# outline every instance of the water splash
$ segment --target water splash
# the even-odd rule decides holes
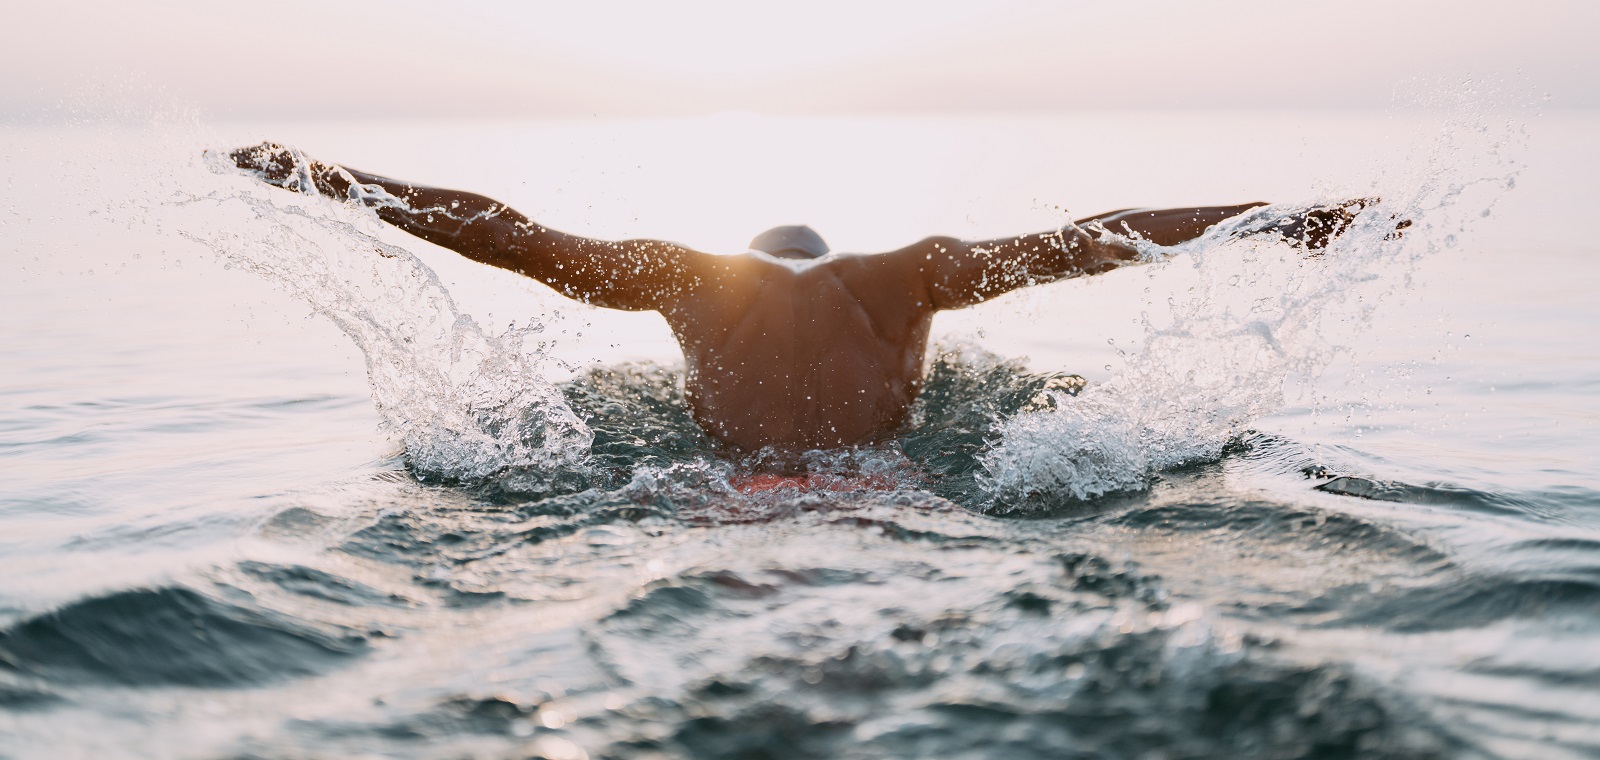
[[[213,153],[205,161],[213,172],[230,177],[223,188],[201,195],[177,193],[167,203],[170,208],[201,207],[201,213],[181,224],[181,235],[214,251],[225,262],[262,275],[337,325],[364,353],[373,398],[387,431],[403,443],[409,467],[421,477],[472,483],[512,470],[529,471],[582,467],[593,434],[545,377],[552,342],[540,339],[546,324],[533,318],[498,335],[489,334],[458,307],[435,273],[411,252],[378,240],[370,210],[248,183],[223,154]]]
[[[1306,258],[1277,239],[1239,234],[1303,210],[1306,206],[1272,205],[1220,226],[1196,241],[1169,248],[1139,243],[1148,256],[1189,266],[1196,283],[1184,297],[1171,299],[1164,314],[1145,318],[1146,339],[1119,376],[1072,399],[1063,397],[1012,417],[998,427],[998,443],[981,456],[983,489],[1003,503],[1032,494],[1081,498],[1144,487],[1153,473],[1188,462],[1213,459],[1252,421],[1281,407],[1288,378],[1316,376],[1367,321],[1384,290],[1404,287],[1416,260],[1447,246],[1513,184],[1518,168],[1505,149],[1517,143],[1514,130],[1452,120],[1407,175],[1375,184],[1385,198],[1365,212],[1317,258]],[[207,194],[173,193],[168,209],[196,208],[199,212],[175,225],[230,263],[265,276],[341,327],[364,353],[375,403],[388,428],[403,444],[412,470],[424,478],[469,482],[492,481],[505,474],[589,468],[594,434],[542,371],[553,357],[538,320],[493,336],[460,311],[434,273],[414,255],[375,237],[379,224],[368,210],[253,184],[219,156],[208,167],[227,178]],[[1403,239],[1390,239],[1396,217],[1416,222]],[[1461,166],[1474,155],[1488,160],[1488,167]]]
[[[1310,204],[1265,206],[1218,225],[1199,238],[1171,248],[1133,240],[1149,260],[1188,264],[1196,281],[1184,297],[1169,298],[1164,316],[1144,315],[1145,340],[1119,375],[1072,398],[1001,422],[997,444],[981,457],[983,486],[999,504],[1024,504],[1037,499],[1086,499],[1112,492],[1143,490],[1155,473],[1189,463],[1214,460],[1254,420],[1281,408],[1290,377],[1315,379],[1370,322],[1377,303],[1408,284],[1418,260],[1456,244],[1457,237],[1513,187],[1523,165],[1513,156],[1526,137],[1514,122],[1492,127],[1482,118],[1446,117],[1436,138],[1396,178],[1371,183],[1384,197],[1363,211],[1319,254],[1310,256],[1268,231],[1279,221],[1299,217]],[[1318,202],[1337,204],[1352,196],[1329,194]],[[1403,235],[1394,235],[1397,219],[1413,222]]]

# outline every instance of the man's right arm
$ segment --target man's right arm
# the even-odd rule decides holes
[[[499,202],[476,194],[416,185],[309,159],[294,150],[270,143],[230,152],[234,163],[276,186],[369,205],[387,223],[476,261],[535,278],[571,298],[599,306],[630,310],[656,310],[690,287],[693,277],[691,271],[701,254],[678,245],[654,240],[601,241],[567,234],[543,226]]]

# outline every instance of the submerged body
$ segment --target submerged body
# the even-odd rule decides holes
[[[472,259],[534,278],[579,301],[609,308],[658,311],[666,319],[685,355],[685,398],[696,421],[710,436],[738,451],[798,451],[868,444],[884,440],[901,426],[920,389],[929,330],[934,312],[966,307],[1028,285],[1100,273],[1144,260],[1127,239],[1104,234],[1108,228],[1164,246],[1195,238],[1216,223],[1263,204],[1160,210],[1125,210],[1083,219],[1054,231],[980,242],[933,236],[898,250],[880,254],[829,254],[820,237],[805,227],[779,228],[759,236],[746,254],[711,255],[659,240],[600,241],[549,230],[494,200],[468,193],[424,187],[306,159],[297,152],[271,143],[232,152],[233,162],[275,185],[366,204],[385,221]],[[1346,208],[1334,208],[1277,230],[1317,247],[1352,217]]]

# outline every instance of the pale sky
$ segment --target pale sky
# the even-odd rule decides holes
[[[0,44],[0,117],[48,116],[61,103],[160,99],[216,118],[551,117],[687,115],[732,111],[821,114],[1095,110],[1136,108],[1327,107],[1385,108],[1396,105],[1395,93],[1486,77],[1520,97],[1550,96],[1548,107],[1600,107],[1600,53],[1591,38],[1600,26],[1600,3],[1559,0],[1519,2],[1407,2],[1399,0],[1181,2],[1177,0],[925,2],[825,1],[787,4],[685,0],[678,2],[517,2],[489,0],[289,0],[254,4],[188,0],[114,1],[60,0],[11,10]]]

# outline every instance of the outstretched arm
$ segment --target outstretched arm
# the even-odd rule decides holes
[[[475,194],[416,185],[306,158],[297,152],[271,142],[229,153],[238,167],[256,172],[265,182],[286,188],[359,202],[373,208],[381,219],[414,235],[454,251],[470,259],[532,277],[574,299],[604,307],[631,310],[656,310],[690,285],[698,253],[678,245],[654,240],[601,241],[570,235],[542,226],[497,201]]]
[[[929,238],[897,253],[925,261],[923,269],[935,309],[954,309],[978,303],[1018,288],[1061,279],[1098,274],[1129,264],[1145,261],[1133,247],[1103,237],[1102,230],[1168,247],[1194,239],[1219,222],[1268,204],[1255,202],[1230,206],[1119,210],[1081,219],[1054,232],[1028,235],[1017,238],[972,242],[946,238]],[[1312,208],[1295,218],[1286,218],[1269,230],[1310,249],[1320,249],[1373,200],[1361,199],[1339,205]],[[1402,229],[1410,223],[1400,222],[1397,227]]]

